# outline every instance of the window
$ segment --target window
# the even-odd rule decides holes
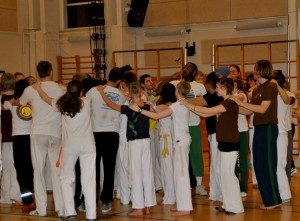
[[[104,25],[104,1],[99,1],[77,0],[67,0],[67,5],[66,3],[67,11],[67,28],[72,28],[87,27],[95,25]]]

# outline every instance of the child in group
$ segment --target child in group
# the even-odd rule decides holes
[[[30,141],[30,128],[31,124],[32,114],[31,106],[29,105],[13,106],[10,101],[5,101],[3,106],[5,110],[10,110],[12,115],[12,128],[13,150],[13,154],[14,164],[17,174],[17,179],[20,187],[21,193],[21,197],[23,205],[22,210],[24,212],[29,212],[32,210],[36,209],[33,197],[33,170],[31,158]],[[14,99],[18,99],[22,94],[25,88],[29,86],[29,84],[26,79],[21,79],[16,82],[15,86],[14,95]]]
[[[240,145],[237,164],[236,167],[236,174],[239,180],[240,186],[241,196],[246,198],[247,194],[247,189],[248,169],[247,154],[249,146],[248,139],[248,123],[246,117],[246,115],[240,114],[238,116],[238,127],[240,139]],[[240,100],[244,102],[248,102],[247,91],[247,87],[245,83],[239,78],[233,78],[234,84],[233,95],[237,97]]]
[[[288,177],[286,172],[287,162],[288,140],[288,132],[291,125],[287,118],[289,112],[289,108],[290,98],[283,88],[285,77],[278,74],[273,74],[270,76],[271,82],[276,84],[278,89],[277,104],[278,131],[277,146],[277,171],[276,171],[278,182],[279,193],[283,203],[289,202],[292,197],[289,184]]]
[[[169,106],[168,108],[158,113],[154,113],[147,110],[142,109],[135,104],[130,107],[142,114],[154,119],[159,119],[167,117],[172,115],[173,121],[173,144],[174,148],[173,152],[173,156],[174,166],[173,164],[174,179],[176,202],[176,208],[171,210],[171,216],[180,216],[189,215],[193,209],[192,205],[191,192],[189,172],[189,148],[191,141],[188,124],[189,120],[189,110],[179,102],[187,97],[190,91],[191,87],[189,83],[185,81],[182,81],[177,84],[175,94],[177,101]]]
[[[98,86],[97,88],[106,104],[113,109],[127,116],[127,130],[126,134],[128,142],[129,168],[129,186],[131,186],[132,204],[133,210],[127,214],[128,216],[135,217],[142,217],[146,214],[150,214],[150,207],[156,205],[156,199],[151,155],[150,146],[149,123],[149,118],[145,116],[141,115],[142,110],[150,110],[150,105],[144,103],[141,97],[142,95],[140,85],[136,82],[129,84],[129,93],[132,100],[130,105],[120,105],[113,102],[106,96],[103,86]],[[133,106],[138,107],[139,111],[137,112],[132,109]]]
[[[220,150],[219,167],[219,174],[221,190],[223,197],[223,206],[216,207],[217,211],[222,211],[228,214],[243,213],[244,209],[240,193],[239,182],[235,174],[235,167],[237,159],[237,153],[239,149],[238,115],[239,111],[238,105],[230,99],[234,86],[233,80],[230,78],[222,78],[217,81],[216,90],[219,96],[223,97],[225,100],[218,105],[210,108],[194,105],[184,101],[181,102],[192,111],[200,116],[206,117],[214,115],[217,115],[216,132],[216,137],[218,144],[218,149]]]
[[[162,204],[175,204],[176,200],[175,195],[174,183],[173,170],[173,121],[171,116],[163,118],[158,121],[160,149],[161,173],[162,182],[164,193]],[[161,96],[157,103],[158,104],[156,108],[157,112],[160,112],[168,108],[172,103],[176,102],[175,91],[175,85],[168,83],[163,86]]]
[[[60,170],[60,175],[62,192],[65,209],[64,216],[68,219],[72,219],[76,214],[74,203],[74,195],[73,186],[75,179],[75,175],[74,170],[76,161],[78,157],[80,162],[82,190],[85,197],[86,215],[87,220],[96,220],[96,190],[95,163],[96,151],[94,138],[91,125],[90,106],[89,100],[82,96],[83,87],[81,82],[77,80],[71,80],[68,84],[66,93],[57,100],[50,98],[41,88],[40,84],[31,85],[36,89],[43,100],[62,114],[62,154]]]

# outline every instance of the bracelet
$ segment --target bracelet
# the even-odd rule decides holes
[[[138,112],[141,113],[142,113],[142,110],[144,109],[139,108]]]

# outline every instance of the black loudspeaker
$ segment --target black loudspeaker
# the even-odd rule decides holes
[[[132,0],[130,7],[130,8],[127,19],[128,25],[131,27],[142,27],[144,22],[145,17],[149,1],[150,0]]]

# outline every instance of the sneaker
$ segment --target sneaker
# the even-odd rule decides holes
[[[286,203],[290,202],[291,199],[282,199],[282,203]]]
[[[22,212],[29,213],[27,212],[31,212],[31,211],[36,209],[36,204],[34,203],[30,203],[32,204],[24,205],[22,207]]]
[[[75,215],[72,215],[65,217],[64,220],[70,220],[75,219]]]
[[[34,210],[28,213],[30,214],[28,215],[33,216],[39,216],[44,217],[47,215],[45,214],[38,214],[40,213],[36,210]]]
[[[247,195],[247,193],[246,192],[242,192],[240,193],[241,197],[246,197]]]
[[[111,204],[109,203],[103,203],[102,208],[101,207],[102,212],[105,212],[103,213],[108,212],[113,208],[111,208]]]
[[[79,212],[86,212],[86,209],[85,204],[83,201],[78,208],[77,208]]]
[[[291,171],[291,176],[292,176],[297,173],[297,169],[296,168],[292,168]]]
[[[209,195],[208,194],[208,192],[206,191],[204,186],[203,185],[200,185],[196,186],[196,191],[195,189],[196,194],[203,196]]]

